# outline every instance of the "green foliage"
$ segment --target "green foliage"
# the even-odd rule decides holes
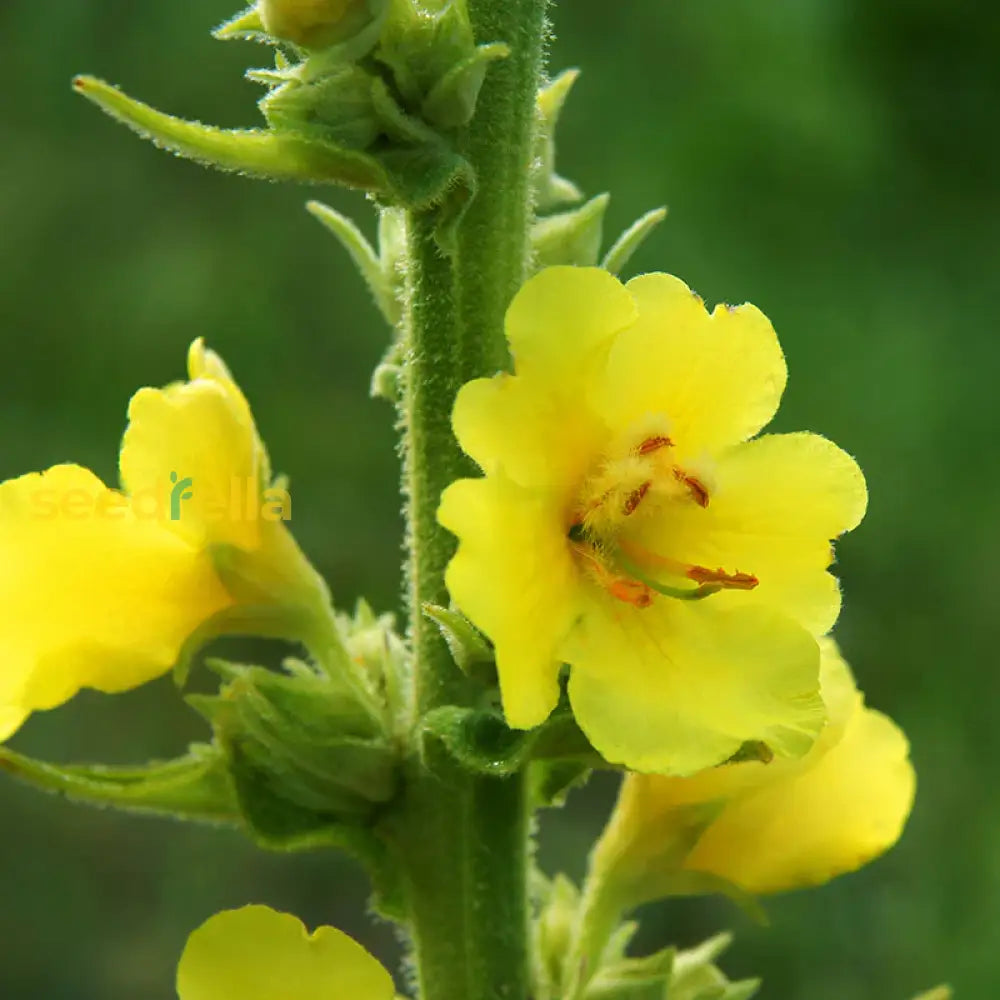
[[[480,709],[445,706],[428,713],[422,721],[425,735],[440,740],[449,751],[466,769],[483,774],[510,775],[522,770],[532,761],[553,761],[578,763],[583,766],[598,766],[603,763],[579,729],[565,698],[562,703],[542,725],[527,731],[510,729],[498,709]]]
[[[240,816],[230,776],[218,748],[202,744],[193,744],[186,756],[176,760],[133,767],[111,767],[103,765],[57,765],[40,762],[0,746],[0,770],[43,791],[63,795],[74,801],[106,808],[214,823],[239,823]]]

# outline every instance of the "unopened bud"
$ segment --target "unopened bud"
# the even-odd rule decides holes
[[[353,39],[375,22],[386,6],[384,0],[260,0],[258,10],[265,30],[273,36],[313,50],[327,48]]]

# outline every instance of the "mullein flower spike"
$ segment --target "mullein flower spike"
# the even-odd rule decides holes
[[[171,670],[211,636],[234,632],[302,638],[323,630],[330,615],[326,588],[296,544],[284,522],[292,515],[288,490],[272,482],[267,454],[256,430],[249,405],[220,358],[197,340],[188,354],[189,380],[159,389],[143,388],[133,397],[120,457],[121,492],[107,487],[91,471],[75,465],[61,465],[0,484],[0,602],[6,610],[0,640],[0,740],[9,737],[31,712],[60,705],[85,686],[111,693],[133,688]]]
[[[899,838],[912,806],[916,782],[905,735],[888,717],[866,706],[851,673],[832,640],[823,639],[821,677],[829,721],[810,752],[800,760],[748,761],[710,769],[684,779],[632,773],[626,776],[614,814],[592,857],[592,878],[611,887],[611,895],[634,906],[661,896],[698,890],[698,875],[708,876],[705,886],[730,884],[743,893],[764,894],[817,885],[862,866],[889,849]]]
[[[369,952],[351,938],[335,928],[323,926],[309,934],[299,919],[258,904],[223,912],[211,917],[189,937],[178,967],[176,987],[179,1000],[317,1000],[322,997],[350,1000],[392,1000],[396,995],[391,975]]]
[[[753,306],[717,307],[712,314],[680,280],[663,274],[646,274],[624,285],[600,268],[555,267],[530,278],[507,310],[506,333],[515,361],[515,374],[471,381],[459,391],[452,420],[458,440],[485,475],[455,482],[443,494],[438,518],[460,541],[446,578],[454,603],[494,643],[504,709],[509,725],[528,729],[543,721],[558,701],[560,665],[570,664],[569,696],[580,725],[607,760],[639,770],[684,775],[727,760],[748,741],[761,741],[777,756],[800,757],[808,751],[824,722],[817,639],[831,628],[838,615],[841,592],[830,573],[831,540],[859,523],[867,502],[865,480],[853,459],[822,436],[805,433],[752,437],[774,416],[787,378],[784,359],[769,320]]]

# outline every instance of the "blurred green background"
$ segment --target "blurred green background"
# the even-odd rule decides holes
[[[590,193],[611,190],[610,226],[617,231],[650,206],[667,202],[672,213],[634,265],[677,272],[710,301],[755,301],[775,321],[793,373],[777,429],[815,428],[857,454],[873,496],[868,520],[838,550],[848,598],[838,634],[871,703],[891,713],[909,732],[920,780],[917,806],[900,847],[868,869],[823,889],[770,900],[771,927],[759,929],[724,904],[702,902],[651,908],[642,943],[691,942],[723,925],[739,931],[725,966],[733,975],[764,974],[764,998],[899,1000],[947,978],[964,998],[995,997],[1000,979],[1000,831],[997,639],[1000,551],[997,379],[1000,374],[996,284],[1000,268],[998,7],[970,2],[861,0],[600,3],[575,0],[557,11],[552,67],[585,67],[561,129],[560,166]],[[367,380],[387,335],[342,251],[301,209],[309,192],[212,174],[148,147],[69,93],[71,74],[90,70],[171,112],[222,124],[254,124],[256,92],[240,72],[267,59],[250,45],[214,43],[206,31],[233,11],[228,1],[4,0],[0,4],[0,440],[0,478],[74,459],[113,479],[126,402],[136,387],[181,377],[187,342],[202,334],[229,359],[251,400],[275,461],[294,481],[296,533],[346,607],[363,593],[380,609],[396,608],[400,527],[390,407],[367,398]],[[390,961],[399,953],[391,930],[364,920],[365,882],[354,865],[335,856],[265,856],[233,833],[91,811],[0,781],[0,996],[7,1000],[167,1000],[184,935],[217,909],[258,900],[351,930]],[[165,680],[118,699],[90,695],[30,722],[13,746],[48,759],[126,761],[173,754],[205,732]],[[612,789],[601,781],[543,820],[544,865],[578,873]],[[372,227],[364,200],[334,192],[327,199]]]

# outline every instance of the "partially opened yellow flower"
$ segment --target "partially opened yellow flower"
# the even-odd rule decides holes
[[[613,817],[594,853],[593,868],[634,905],[657,896],[713,884],[684,876],[710,876],[757,895],[823,883],[837,875],[854,870],[886,851],[898,840],[913,803],[915,778],[904,733],[885,715],[866,707],[849,669],[831,640],[823,640],[822,689],[830,720],[810,752],[801,760],[748,761],[714,768],[686,778],[631,774],[625,778]]]
[[[365,948],[337,929],[323,925],[310,935],[299,919],[258,904],[214,915],[190,936],[178,966],[177,989],[179,1000],[333,1000],[393,1000],[395,992],[391,975]]]
[[[110,693],[130,689],[172,669],[190,642],[224,632],[279,633],[295,615],[313,611],[326,592],[282,522],[291,514],[287,491],[271,487],[267,456],[257,434],[249,406],[222,361],[197,340],[188,354],[190,380],[161,389],[143,388],[132,398],[120,462],[123,491],[112,490],[85,467],[61,465],[0,484],[0,740],[8,738],[32,711],[55,707],[86,686]]]
[[[711,314],[682,281],[664,274],[643,275],[624,285],[601,269],[557,267],[542,271],[522,288],[507,311],[506,330],[517,373],[472,381],[458,395],[452,419],[457,439],[486,475],[453,483],[443,494],[439,518],[461,541],[446,578],[454,602],[494,641],[505,714],[511,726],[527,729],[543,721],[557,701],[560,664],[570,664],[569,693],[578,722],[605,758],[642,770],[685,775],[729,758],[747,740],[762,740],[779,756],[806,753],[823,723],[816,638],[832,627],[840,606],[839,584],[829,573],[832,539],[857,525],[867,505],[864,479],[854,460],[822,436],[804,433],[752,437],[773,417],[787,379],[783,355],[769,321],[754,306],[718,307]]]

